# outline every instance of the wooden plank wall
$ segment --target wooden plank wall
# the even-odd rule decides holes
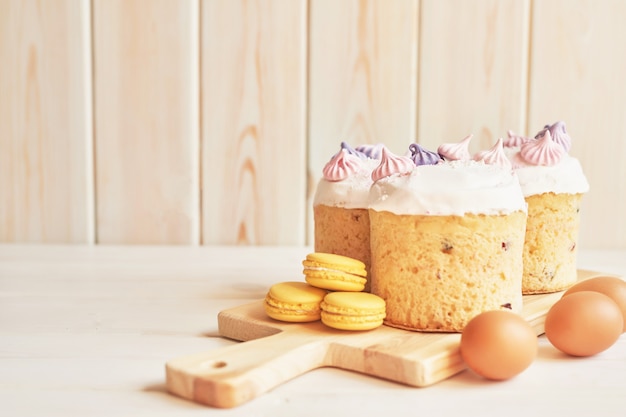
[[[69,0],[50,2],[0,0],[0,241],[11,242],[92,242],[94,238],[94,195],[92,138],[92,77],[90,57],[91,30],[89,26],[90,4],[79,0]]]
[[[58,243],[299,245],[311,242],[311,198],[323,165],[344,140],[356,144],[383,142],[396,153],[403,153],[412,141],[430,148],[474,133],[473,151],[490,145],[509,129],[532,136],[545,124],[564,119],[574,141],[572,153],[581,160],[592,187],[584,201],[580,244],[582,248],[626,249],[626,141],[626,83],[622,82],[626,69],[626,2],[615,0],[343,0],[48,0],[0,0],[0,241]]]
[[[156,243],[193,244],[199,242],[199,211],[198,141],[199,123],[198,90],[199,85],[198,60],[198,6],[196,2],[163,0],[93,0],[93,48],[96,190],[96,225],[97,241],[101,243]]]
[[[202,81],[201,96],[202,118],[202,235],[204,244],[296,244],[305,242],[305,189],[306,115],[307,3],[303,1],[270,0],[266,1],[250,1],[206,0],[201,3],[201,41]]]

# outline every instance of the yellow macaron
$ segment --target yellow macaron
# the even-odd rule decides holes
[[[330,327],[342,330],[368,330],[376,328],[382,325],[385,317],[386,302],[380,297],[370,293],[360,292],[331,292],[325,296],[321,304],[321,319],[322,323]]]
[[[264,303],[264,307],[268,316],[277,320],[289,322],[310,322],[320,320],[321,310],[320,305],[327,291],[312,286],[304,282],[281,282],[271,286],[266,296]]]
[[[367,278],[367,274],[364,263],[358,260],[345,256],[334,254],[316,252],[308,255],[302,263],[304,267],[303,273],[305,277],[306,282],[313,286],[324,289],[336,291],[363,291]]]

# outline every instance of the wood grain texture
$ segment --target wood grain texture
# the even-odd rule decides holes
[[[0,4],[0,241],[14,242],[71,243],[91,243],[93,239],[93,185],[91,116],[90,19],[89,2],[77,0],[63,0],[42,2],[31,0],[2,0]]]
[[[218,312],[261,299],[273,283],[293,279],[301,272],[301,261],[312,248],[292,246],[189,246],[0,244],[0,395],[4,417],[39,417],[106,416],[159,417],[344,416],[375,417],[408,416],[489,416],[493,417],[552,416],[623,416],[626,379],[626,335],[602,354],[582,359],[568,359],[554,349],[545,337],[539,337],[539,357],[524,374],[505,383],[489,383],[467,371],[422,390],[352,372],[329,368],[319,369],[281,385],[246,405],[226,411],[213,410],[167,394],[164,364],[173,358],[201,352],[212,353],[237,343],[218,334]],[[609,272],[626,277],[626,251],[580,251],[581,267]]]
[[[626,165],[623,160],[626,153],[626,85],[623,78],[626,73],[626,3],[618,1],[551,1],[534,2],[533,11],[532,44],[528,126],[529,134],[534,134],[546,124],[559,120],[565,121],[573,141],[571,154],[579,159],[590,183],[590,192],[583,198],[581,216],[580,246],[590,248],[626,248],[626,223],[623,216],[626,211]]]
[[[110,0],[0,0],[0,241],[23,242],[218,244],[264,245],[313,243],[312,197],[323,166],[344,140],[354,144],[383,142],[395,153],[403,153],[414,140],[430,149],[473,133],[471,151],[486,148],[509,129],[531,136],[545,124],[564,119],[574,140],[572,154],[581,160],[592,189],[583,201],[580,247],[626,249],[626,166],[619,157],[626,154],[626,86],[622,81],[626,68],[626,4],[616,0],[472,0],[309,0]]]
[[[222,311],[218,315],[219,334],[227,338],[247,342],[215,350],[175,358],[166,363],[166,382],[169,391],[184,398],[215,407],[228,408],[238,406],[257,397],[281,384],[312,370],[325,366],[341,368],[416,387],[427,387],[455,375],[466,368],[459,351],[460,333],[435,333],[408,331],[383,325],[373,330],[354,332],[331,329],[320,322],[300,323],[281,322],[267,317],[262,299],[257,301]],[[521,314],[538,335],[543,334],[546,314],[552,305],[561,298],[562,292],[524,296],[524,305]],[[578,280],[588,279],[604,273],[578,269]]]
[[[212,0],[202,2],[202,85],[201,90],[202,112],[202,240],[204,244],[235,244],[252,245],[275,244],[304,244],[306,150],[306,49],[307,1],[282,0],[241,1]]]
[[[404,154],[408,149],[408,145],[415,141],[417,93],[418,22],[418,0],[385,1],[379,0],[352,0],[348,1],[316,0],[310,4],[310,41],[309,105],[308,110],[309,122],[308,171],[309,180],[308,211],[308,239],[312,240],[312,198],[324,165],[339,148],[341,141],[346,141],[352,145],[383,143],[395,153]]]
[[[529,0],[480,0],[468,2],[459,0],[422,0],[420,35],[420,66],[418,134],[419,142],[429,149],[434,150],[443,142],[457,142],[470,133],[474,135],[470,147],[472,152],[491,147],[499,137],[504,137],[508,129],[519,131],[525,127],[527,84],[529,8]]]
[[[198,68],[198,5],[196,1],[142,0],[95,0],[93,13],[94,33],[96,174],[97,198],[97,243],[193,244],[199,241],[199,193],[198,144],[199,139]]]

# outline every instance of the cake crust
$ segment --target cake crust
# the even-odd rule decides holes
[[[319,204],[314,207],[314,222],[315,226],[314,249],[317,252],[331,253],[345,256],[359,260],[364,263],[367,274],[367,280],[365,286],[365,291],[370,291],[370,225],[368,209],[348,208],[330,206]]]
[[[499,215],[468,214],[461,216],[398,215],[390,212],[370,210],[372,256],[371,261],[371,291],[385,300],[387,304],[387,316],[384,324],[410,330],[448,332],[460,332],[471,318],[484,311],[502,309],[520,313],[522,306],[522,255],[527,214],[522,211]]]
[[[576,262],[580,217],[580,205],[583,194],[566,194],[545,193],[526,197],[528,205],[528,217],[523,255],[524,267],[522,288],[523,294],[534,294],[555,292],[564,290],[575,284],[577,280],[577,267]]]

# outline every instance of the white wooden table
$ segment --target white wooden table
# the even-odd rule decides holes
[[[164,363],[179,356],[236,344],[217,335],[217,312],[262,298],[273,282],[301,279],[301,260],[311,249],[306,247],[193,247],[0,245],[0,409],[3,416],[159,416],[163,415],[296,416],[369,415],[374,416],[406,415],[436,416],[453,414],[507,417],[535,415],[577,415],[622,416],[626,413],[626,334],[608,350],[592,358],[572,359],[557,352],[542,335],[538,358],[526,371],[508,382],[486,382],[467,370],[430,388],[414,388],[338,369],[321,368],[288,382],[240,407],[224,410],[198,405],[166,393]],[[626,251],[580,251],[578,267],[626,276]]]

